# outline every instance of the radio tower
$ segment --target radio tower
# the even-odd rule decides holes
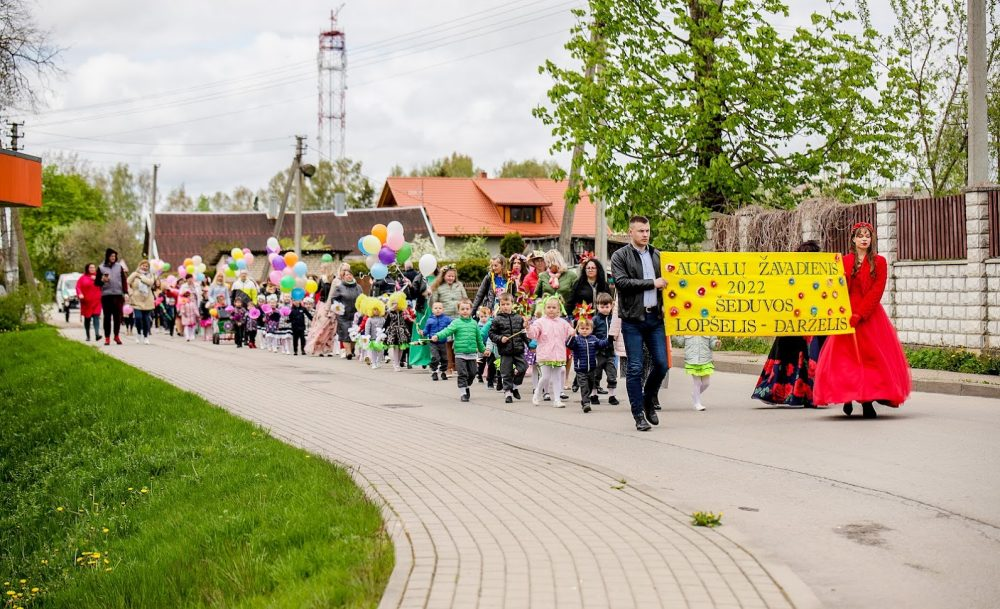
[[[337,9],[331,12],[330,27],[319,34],[318,73],[319,78],[318,143],[320,155],[325,155],[328,160],[336,165],[336,160],[343,158],[345,154],[346,112],[346,72],[347,62],[345,36],[336,19],[343,5]]]

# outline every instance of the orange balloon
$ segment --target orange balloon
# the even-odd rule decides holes
[[[299,259],[298,255],[293,251],[289,251],[284,254],[283,259],[288,267],[294,266]]]
[[[371,234],[378,238],[381,244],[385,244],[387,240],[388,235],[388,231],[386,225],[382,224],[377,224],[372,227]]]

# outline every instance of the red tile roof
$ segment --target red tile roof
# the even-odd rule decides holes
[[[545,179],[511,178],[507,179],[419,177],[389,177],[378,201],[378,208],[423,206],[436,233],[445,237],[483,234],[494,237],[501,237],[509,232],[516,231],[526,238],[550,237],[559,235],[564,205],[563,195],[568,182]],[[593,236],[596,232],[595,222],[596,212],[587,192],[582,190],[580,201],[575,210],[573,236]],[[542,223],[515,222],[504,223],[498,207],[502,205],[541,207]]]

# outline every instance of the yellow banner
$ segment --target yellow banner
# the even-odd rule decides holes
[[[759,336],[811,336],[854,333],[849,321],[852,313],[840,254],[827,253],[710,253],[660,252],[661,275],[668,282],[663,291],[666,333],[672,335]]]

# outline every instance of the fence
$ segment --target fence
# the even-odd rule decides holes
[[[711,225],[710,247],[714,251],[792,251],[805,239],[813,239],[818,241],[823,251],[843,253],[850,251],[851,227],[858,222],[867,222],[876,228],[876,203],[872,202],[850,205],[828,200],[818,200],[804,203],[794,210],[778,210],[755,207],[742,209],[734,215],[716,215]]]
[[[989,234],[989,254],[990,258],[995,258],[1000,257],[1000,191],[992,191],[988,193],[988,212]]]
[[[913,261],[946,260],[961,260],[966,258],[967,239],[966,234],[966,204],[964,195],[947,196],[922,199],[899,200],[897,209],[898,259]]]
[[[876,202],[872,202],[853,205],[845,205],[840,221],[831,227],[819,227],[823,234],[822,245],[823,251],[828,252],[848,253],[852,251],[851,230],[854,225],[859,222],[867,222],[877,229],[876,214]]]

